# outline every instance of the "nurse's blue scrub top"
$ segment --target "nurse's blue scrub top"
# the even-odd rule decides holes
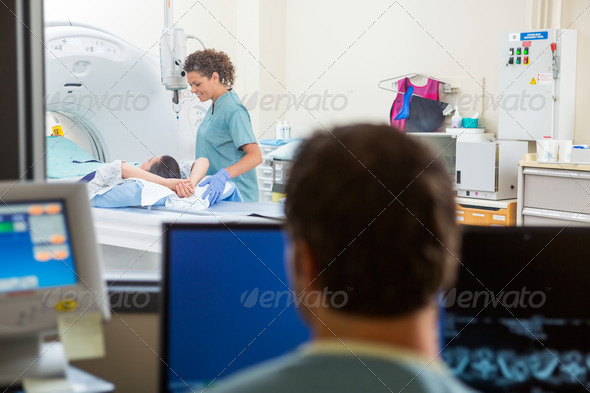
[[[243,105],[236,93],[230,90],[218,98],[214,105],[210,107],[199,127],[196,140],[196,158],[205,156],[209,161],[208,175],[213,175],[221,169],[226,168],[242,159],[246,153],[238,148],[243,145],[257,142],[252,129],[249,113]],[[245,202],[253,202],[258,201],[258,189],[256,169],[253,169],[233,179]]]

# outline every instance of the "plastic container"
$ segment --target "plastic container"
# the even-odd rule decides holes
[[[558,160],[561,162],[570,162],[571,160],[572,145],[573,141],[571,140],[557,140],[559,146],[558,147]]]
[[[274,172],[273,168],[270,163],[270,161],[265,165],[259,165],[257,168],[258,172],[257,173],[258,178],[261,179],[270,180],[274,180]]]
[[[274,183],[272,179],[258,179],[258,185],[259,191],[272,191],[273,186],[273,182]]]
[[[278,120],[275,130],[275,138],[279,140],[284,140],[283,133],[283,125],[280,120],[279,122]]]
[[[550,139],[537,140],[537,161],[545,163],[553,163],[557,162],[559,145],[557,141]]]
[[[290,125],[289,125],[286,120],[283,124],[283,140],[287,140],[290,139]]]
[[[270,191],[263,190],[259,191],[259,202],[272,202],[273,192],[271,191]]]
[[[462,120],[462,124],[463,128],[478,128],[479,124],[479,122],[478,118],[463,118]]]
[[[455,108],[454,114],[451,119],[451,128],[462,128],[462,120],[463,120],[459,112],[457,105]]]

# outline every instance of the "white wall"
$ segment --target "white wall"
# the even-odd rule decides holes
[[[481,94],[498,95],[500,32],[530,27],[534,0],[521,1],[501,0],[486,2],[463,0],[406,0],[392,3],[388,0],[354,1],[350,0],[296,1],[262,0],[175,0],[175,21],[189,33],[199,36],[207,46],[227,51],[237,68],[236,90],[250,111],[256,135],[261,139],[273,137],[275,120],[290,120],[293,136],[307,136],[312,130],[340,123],[364,121],[386,122],[395,93],[378,88],[379,81],[412,72],[424,73],[449,82],[460,89],[459,94],[444,96],[445,100],[453,105],[461,98],[463,115],[481,112]],[[159,35],[163,22],[163,5],[161,1],[124,0],[45,0],[46,19],[69,19],[97,25],[118,35],[136,45],[157,55]],[[576,113],[576,142],[590,142],[590,133],[585,125],[590,122],[588,89],[582,87],[590,81],[583,69],[589,59],[590,19],[585,0],[566,0],[563,5],[561,25],[579,30],[578,60],[578,82]],[[483,120],[489,130],[497,132],[497,113],[490,108],[484,111]],[[300,105],[293,105],[285,114],[290,94],[298,96]],[[188,53],[200,48],[196,41],[189,41]]]
[[[287,70],[288,88],[300,94],[319,94],[327,90],[334,94],[345,94],[349,105],[342,111],[290,111],[289,116],[297,130],[303,134],[324,125],[354,121],[388,122],[388,114],[396,94],[378,88],[378,81],[413,72],[424,73],[449,82],[460,89],[460,94],[482,95],[481,78],[485,78],[485,92],[497,95],[500,32],[519,28],[523,24],[525,2],[502,0],[494,2],[475,2],[467,0],[437,0],[401,1],[391,6],[391,1],[354,2],[301,0],[288,3],[287,58]],[[494,131],[497,127],[497,116],[489,110],[484,113],[486,126]],[[481,109],[481,105],[468,104],[468,96],[461,108],[466,116]],[[457,100],[459,95],[447,97],[450,104]]]

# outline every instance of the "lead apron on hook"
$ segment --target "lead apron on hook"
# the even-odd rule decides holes
[[[410,105],[410,117],[407,119],[394,120],[402,109],[403,105],[404,94],[399,94],[407,92],[411,85],[414,89],[412,100],[418,97],[414,95],[418,95],[427,99],[438,101],[439,81],[428,79],[426,85],[422,86],[416,86],[412,84],[408,78],[403,78],[398,81],[398,93],[395,99],[390,113],[391,125],[401,130],[406,130],[406,122],[412,117]]]
[[[413,95],[410,104],[410,111],[408,119],[406,119],[405,130],[407,132],[434,132],[444,124],[445,117],[443,113],[445,109],[449,104],[442,102],[433,100]]]

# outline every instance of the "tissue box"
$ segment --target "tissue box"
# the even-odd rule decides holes
[[[573,147],[571,151],[571,157],[570,161],[573,163],[590,163],[590,149],[589,147],[583,148],[579,148]]]

